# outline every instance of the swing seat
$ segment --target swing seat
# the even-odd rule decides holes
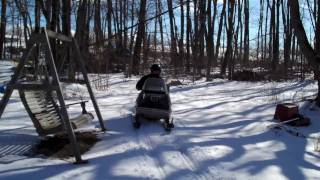
[[[4,60],[0,59],[0,85],[3,87],[10,81],[11,77],[14,73],[15,67],[12,61],[6,60]],[[4,92],[4,89],[3,90]]]
[[[60,108],[56,102],[55,97],[53,91],[35,90],[23,90],[19,89],[19,94],[23,104],[25,107],[36,129],[37,133],[41,136],[52,134],[56,134],[64,131],[64,125],[62,119],[62,115],[60,112]],[[73,128],[73,129],[77,129],[91,122],[94,118],[92,114],[85,111],[87,110],[83,110],[83,114],[69,120]]]
[[[86,114],[82,114],[74,118],[71,118],[70,120],[71,124],[74,129],[78,129],[91,122],[92,122],[92,121],[94,118],[94,116],[90,113]]]

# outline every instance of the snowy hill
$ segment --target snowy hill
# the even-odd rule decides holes
[[[318,179],[320,175],[320,153],[315,151],[315,138],[320,136],[320,123],[319,118],[320,112],[310,110],[305,104],[301,104],[301,113],[311,118],[312,126],[295,129],[311,138],[303,138],[294,136],[282,130],[273,130],[266,127],[274,123],[273,118],[275,107],[278,102],[299,102],[303,99],[309,99],[316,91],[316,85],[313,81],[278,83],[266,82],[252,83],[217,80],[210,82],[199,81],[194,84],[171,88],[171,97],[173,105],[175,128],[168,135],[158,123],[150,122],[142,123],[141,129],[133,130],[130,118],[138,92],[134,89],[137,79],[126,80],[120,75],[111,76],[110,90],[103,92],[96,91],[96,95],[107,127],[110,131],[99,135],[102,140],[82,157],[90,162],[83,165],[74,165],[66,161],[38,156],[34,157],[22,156],[38,139],[34,128],[17,95],[15,93],[0,123],[0,179],[146,179],[263,179]],[[76,107],[68,109],[72,115],[81,110]],[[93,111],[92,105],[88,104],[88,110]],[[95,118],[97,128],[99,123]]]

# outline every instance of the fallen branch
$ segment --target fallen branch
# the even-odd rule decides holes
[[[286,124],[292,122],[296,121],[300,119],[298,116],[297,118],[295,118],[288,120],[273,124],[266,126],[269,128],[273,128],[281,126]]]

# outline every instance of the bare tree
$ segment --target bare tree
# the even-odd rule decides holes
[[[184,28],[185,24],[184,26],[185,21],[184,12],[184,4],[183,0],[180,0],[180,7],[181,5],[180,10],[181,8],[180,13],[180,30],[181,28],[180,32],[179,49],[179,53],[180,59],[179,66],[183,64],[184,58],[184,41],[183,43],[184,39]]]
[[[201,71],[204,66],[207,63],[204,63],[205,57],[204,52],[205,54],[205,41],[206,23],[206,2],[208,1],[203,0],[201,1],[199,1],[199,12],[200,10],[199,19],[200,26],[199,29],[199,34],[198,38],[199,44],[199,50],[198,67],[198,72],[200,72],[202,76],[202,73]]]
[[[306,57],[317,77],[316,78],[318,81],[318,89],[317,104],[319,107],[320,103],[320,76],[319,78],[320,70],[320,57],[312,47],[308,40],[300,15],[299,2],[298,0],[289,0],[290,11],[290,15],[292,23],[294,29],[294,33],[298,41],[299,46],[304,56]]]
[[[141,46],[144,34],[145,34],[145,27],[146,11],[146,7],[147,1],[145,0],[141,0],[140,5],[139,20],[138,29],[134,51],[132,59],[132,64],[130,67],[131,69],[130,74],[133,74],[138,75],[139,73],[140,56],[141,50]]]
[[[192,8],[194,9],[193,14],[194,15],[193,20],[194,27],[193,30],[192,41],[191,40],[192,48],[193,66],[193,81],[194,79],[194,78],[197,73],[196,71],[199,70],[199,12],[198,14],[199,3],[198,5],[199,1],[197,0],[193,0],[194,7]]]
[[[285,33],[284,38],[284,48],[283,46],[284,52],[284,73],[287,77],[288,64],[290,60],[290,55],[292,40],[292,35],[293,35],[291,22],[290,19],[290,14],[289,7],[285,0],[281,0],[282,2],[282,13],[284,32]]]
[[[75,37],[79,44],[79,47],[81,51],[83,56],[87,59],[88,59],[89,53],[89,20],[90,22],[89,15],[89,1],[87,0],[81,0],[80,2],[79,0],[79,5],[77,13],[76,26],[76,30]]]
[[[249,43],[249,14],[250,14],[249,11],[249,0],[244,0],[244,54],[243,61],[244,59],[244,64],[247,65],[249,61],[249,48],[250,50]]]
[[[232,61],[233,47],[233,41],[234,23],[234,13],[235,1],[233,0],[228,0],[228,24],[226,25],[227,37],[227,45],[224,59],[223,60],[221,66],[221,75],[225,75],[226,73],[226,69],[229,64],[230,61]],[[232,75],[229,74],[229,78],[231,78]],[[231,73],[230,71],[229,73]]]
[[[214,56],[213,63],[217,63],[217,62],[219,55],[220,48],[221,42],[221,36],[223,28],[225,15],[226,13],[226,0],[223,0],[223,5],[222,10],[220,16],[218,31],[216,43],[215,52]]]
[[[164,45],[164,36],[163,27],[163,23],[162,16],[158,16],[159,27],[160,31],[160,36],[161,50],[163,56],[165,50]],[[157,5],[158,13],[161,14],[162,12],[162,5],[161,0],[157,0]]]
[[[101,27],[101,1],[99,0],[95,0],[94,3],[95,10],[94,13],[94,26],[96,42],[98,48],[100,48],[102,41],[103,37],[103,33]]]
[[[276,12],[274,14],[275,17],[274,22],[275,24],[272,26],[274,27],[273,32],[273,54],[272,67],[272,71],[275,72],[277,71],[277,69],[279,62],[280,57],[279,50],[279,36],[280,20],[279,22],[280,16],[279,10],[280,8],[280,0],[277,0],[273,2],[275,7],[274,7]]]
[[[187,4],[186,17],[187,21],[186,38],[186,72],[189,73],[190,71],[190,65],[191,51],[191,47],[190,42],[191,36],[192,32],[191,34],[192,24],[190,14],[190,1],[187,1],[187,2],[186,6]]]
[[[213,1],[213,16],[211,19],[211,0],[208,0],[207,15],[208,32],[207,35],[207,49],[208,55],[207,53],[208,58],[207,65],[206,79],[207,81],[211,80],[210,74],[211,70],[212,63],[214,54],[214,40],[213,35],[215,27],[215,23],[217,12],[217,1]]]
[[[108,30],[108,35],[109,45],[110,45],[112,37],[112,0],[108,0],[107,2],[108,8],[107,14]]]
[[[70,36],[72,24],[73,14],[75,19],[76,32],[75,37],[78,41],[82,53],[88,60],[91,56],[102,65],[113,65],[123,63],[121,58],[113,58],[115,53],[121,53],[125,51],[111,51],[111,42],[115,42],[116,48],[129,48],[133,57],[129,68],[131,73],[136,74],[141,73],[143,69],[139,67],[142,60],[145,68],[152,55],[154,62],[158,59],[173,66],[176,74],[180,68],[194,75],[201,75],[205,69],[206,80],[210,80],[211,69],[220,65],[221,75],[228,73],[230,79],[233,75],[233,71],[240,70],[237,68],[260,67],[261,72],[267,70],[272,75],[285,75],[290,78],[289,74],[299,74],[303,77],[313,65],[304,59],[308,56],[301,56],[301,52],[306,50],[297,44],[301,44],[301,40],[293,31],[294,26],[291,13],[290,0],[259,0],[260,10],[257,24],[252,23],[254,19],[251,0],[224,0],[220,2],[216,0],[155,0],[151,1],[121,0],[81,0],[77,1],[67,0],[62,1],[48,0],[15,0],[11,1],[1,0],[0,53],[0,58],[4,57],[4,52],[11,52],[8,43],[4,46],[7,26],[13,27],[10,47],[14,46],[14,33],[21,37],[16,43],[16,47],[23,46],[33,30],[38,31],[43,23],[51,30]],[[320,9],[319,0],[305,0],[302,17],[310,18],[310,31],[308,39],[314,39],[311,47],[315,53],[320,51]],[[55,39],[51,44],[54,56],[57,62],[66,56],[71,59],[70,55],[64,54],[62,58],[57,56],[62,49],[63,44]],[[14,6],[16,13],[6,12],[9,3]],[[105,59],[99,56],[102,52],[108,53]],[[315,77],[319,77],[318,72],[314,70]],[[256,48],[251,43],[254,39],[256,43]],[[154,17],[146,18],[147,16],[155,13]],[[109,44],[108,48],[104,46],[105,42]],[[154,27],[150,28],[150,21]],[[257,37],[253,37],[256,31]],[[169,45],[170,49],[164,48]],[[157,57],[161,54],[161,58]]]
[[[134,11],[135,13],[134,9],[135,5],[135,0],[132,0],[131,3],[131,26],[134,26]],[[134,28],[131,28],[130,35],[130,43],[129,48],[131,53],[133,51],[134,35],[133,36],[134,30]],[[132,66],[133,65],[130,65],[130,69]]]
[[[7,10],[6,0],[2,0],[1,3],[2,7],[1,8],[1,17],[0,34],[0,59],[4,58],[4,51],[3,53],[4,47],[5,38],[6,26],[6,8]]]
[[[265,7],[264,2],[264,0],[260,0],[260,8],[259,25],[258,29],[257,46],[257,50],[256,54],[257,56],[256,55],[257,60],[259,60],[263,59],[264,49],[264,44],[263,31],[263,27],[264,11]],[[261,49],[261,54],[260,52]]]
[[[171,62],[173,65],[175,69],[175,74],[177,74],[177,47],[176,38],[175,29],[174,18],[173,9],[172,0],[167,0],[168,6],[169,17],[170,29],[170,33],[171,43],[170,50],[171,58]]]
[[[24,37],[24,41],[27,42],[29,36],[30,36],[32,29],[31,30],[32,26],[30,15],[27,9],[28,3],[27,5],[27,1],[23,0],[20,1],[16,0],[15,1],[15,3],[20,14],[22,18],[24,28],[23,29]]]

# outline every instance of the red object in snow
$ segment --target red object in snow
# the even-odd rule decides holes
[[[279,104],[277,105],[274,117],[274,119],[276,119],[280,121],[284,121],[289,120],[295,118],[299,114],[299,110],[298,105],[291,103],[282,103],[284,104]]]

